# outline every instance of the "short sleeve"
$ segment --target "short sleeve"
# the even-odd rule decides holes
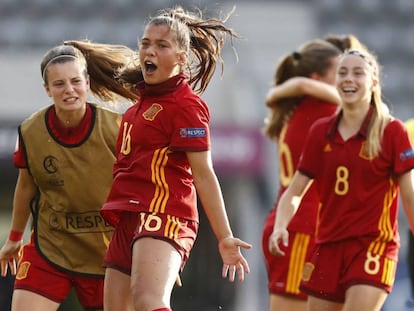
[[[384,135],[386,135],[384,142],[385,146],[383,146],[386,150],[391,149],[391,151],[394,156],[393,170],[395,174],[400,174],[414,168],[414,151],[410,141],[410,138],[408,132],[403,123],[399,120],[394,120],[386,126]]]
[[[312,179],[314,179],[318,171],[322,171],[323,161],[320,161],[321,157],[321,152],[323,151],[326,134],[322,131],[324,130],[317,120],[312,126],[309,131],[306,138],[305,143],[298,165],[298,171]]]
[[[200,99],[199,101],[191,99],[184,105],[180,109],[173,117],[173,128],[170,149],[174,151],[206,151],[210,149],[210,133],[209,126],[210,114],[207,105]]]
[[[18,168],[27,168],[27,162],[23,146],[23,143],[20,135],[19,135],[16,140],[15,151],[14,149],[13,158],[13,162],[15,167]]]

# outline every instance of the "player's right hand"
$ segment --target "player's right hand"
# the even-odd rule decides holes
[[[278,229],[273,231],[269,239],[269,250],[271,254],[278,256],[284,256],[285,252],[281,250],[280,245],[281,242],[283,246],[287,247],[288,245],[289,237],[289,233],[287,229]]]
[[[4,277],[6,276],[9,268],[12,275],[16,275],[17,269],[17,262],[20,256],[21,252],[20,252],[22,245],[22,241],[13,241],[7,240],[3,247],[0,250],[0,258],[1,272],[1,276]]]

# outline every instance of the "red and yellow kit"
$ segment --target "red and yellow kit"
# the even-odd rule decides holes
[[[118,151],[118,157],[114,167],[113,176],[113,184],[108,198],[102,209],[101,213],[109,223],[116,226],[119,219],[119,212],[124,211],[170,214],[185,219],[198,221],[198,215],[196,199],[196,193],[189,163],[185,152],[210,150],[210,135],[208,125],[210,115],[208,107],[203,100],[195,94],[185,80],[185,74],[180,74],[163,83],[153,86],[142,83],[137,86],[141,96],[139,102],[127,110],[123,116],[117,145]]]
[[[363,235],[380,236],[386,241],[398,241],[397,223],[398,201],[398,175],[414,168],[414,157],[407,131],[399,120],[395,119],[388,123],[385,129],[381,145],[380,155],[370,160],[364,153],[364,148],[369,120],[369,115],[366,119],[358,134],[345,141],[341,137],[337,130],[339,117],[321,120],[311,131],[298,169],[303,173],[314,179],[317,183],[322,205],[320,210],[317,243],[330,242]]]
[[[286,256],[275,256],[271,254],[268,249],[269,238],[273,230],[274,221],[276,213],[276,208],[273,208],[266,219],[263,229],[262,240],[262,248],[268,273],[268,286],[270,292],[284,295],[295,296],[302,298],[306,298],[305,294],[299,290],[304,263],[308,257],[314,241],[314,236],[319,198],[313,185],[308,191],[301,203],[301,206],[290,223],[288,228],[290,235],[289,247],[283,248],[286,253]],[[279,176],[280,186],[278,199],[286,189],[290,183],[297,166],[305,141],[306,136],[310,128],[315,121],[321,118],[334,114],[338,106],[312,97],[304,97],[283,129],[278,140],[279,164]],[[277,207],[278,200],[275,204]]]
[[[342,301],[345,289],[353,284],[370,284],[390,291],[394,279],[399,243],[398,224],[397,220],[399,196],[398,176],[414,167],[414,153],[406,130],[400,120],[394,118],[386,125],[381,143],[381,150],[378,156],[371,158],[367,156],[364,146],[367,136],[367,129],[372,113],[372,109],[368,114],[358,133],[347,140],[343,140],[337,129],[341,115],[320,120],[311,129],[298,168],[300,172],[315,180],[321,202],[316,238],[317,250],[320,256],[315,256],[307,268],[309,282],[304,284],[304,289],[316,294],[323,284],[330,284],[329,292],[320,297]],[[335,264],[335,270],[329,269],[329,277],[336,280],[332,283],[327,279],[317,279],[322,270]],[[346,274],[347,280],[342,279],[337,275],[343,275],[344,268],[351,272]],[[354,251],[350,252],[358,255],[353,257],[349,255],[351,247]]]
[[[114,235],[105,258],[105,266],[114,268],[129,274],[130,266],[131,252],[118,252],[130,248],[134,240],[146,236],[167,240],[181,253],[183,267],[195,240],[198,228],[198,214],[196,192],[191,171],[186,152],[195,152],[208,151],[210,147],[210,134],[208,125],[210,117],[209,109],[205,102],[194,93],[186,81],[186,74],[180,74],[163,83],[156,85],[148,85],[143,82],[137,85],[140,96],[139,102],[126,111],[123,117],[117,144],[118,154],[113,173],[113,184],[108,198],[101,211],[104,218],[116,228]],[[125,217],[127,213],[137,215],[132,220]]]

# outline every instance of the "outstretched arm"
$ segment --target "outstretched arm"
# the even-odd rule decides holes
[[[311,179],[297,171],[296,171],[290,184],[281,197],[277,207],[277,213],[273,230],[269,240],[269,251],[274,255],[284,255],[284,252],[280,248],[279,244],[283,243],[284,247],[288,245],[289,235],[287,228],[291,220],[295,214],[303,196],[312,183]]]
[[[314,79],[306,77],[294,77],[285,81],[284,83],[271,87],[267,93],[265,101],[267,106],[272,107],[277,105],[277,102],[283,98],[292,97],[298,97],[307,95],[312,97],[319,98],[325,101],[330,102],[334,104],[340,104],[340,98],[336,89],[333,85]]]
[[[195,187],[212,229],[219,242],[219,249],[223,264],[222,275],[224,278],[228,276],[230,281],[234,281],[236,272],[237,272],[239,281],[244,281],[244,273],[249,273],[250,269],[248,263],[241,253],[240,248],[249,249],[252,247],[250,244],[234,237],[230,226],[218,180],[212,166],[211,155],[209,150],[204,152],[188,152],[187,154],[193,175]]]
[[[12,217],[12,221],[10,229],[10,235],[8,239],[0,250],[1,275],[5,277],[9,266],[12,274],[16,275],[16,261],[18,260],[20,249],[22,245],[21,236],[25,229],[30,215],[30,202],[37,192],[37,188],[32,178],[27,169],[20,169],[18,179],[16,184],[14,197]]]

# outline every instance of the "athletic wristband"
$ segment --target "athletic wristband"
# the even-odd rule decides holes
[[[21,241],[23,237],[23,232],[15,231],[16,230],[11,230],[9,234],[9,240],[15,242]]]

